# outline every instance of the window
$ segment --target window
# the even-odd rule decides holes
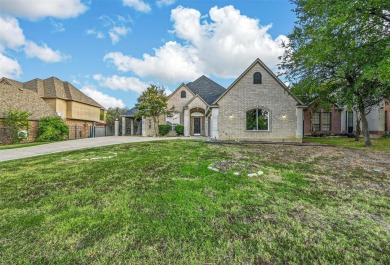
[[[265,131],[269,130],[269,112],[265,110],[261,109],[251,109],[253,110],[249,110],[246,114],[246,129],[249,130],[256,130]]]
[[[331,129],[331,113],[329,112],[323,112],[321,116],[322,116],[322,126],[321,130],[324,131],[330,131]]]
[[[181,98],[186,98],[186,91],[182,90],[184,91],[181,91]]]
[[[104,110],[102,109],[100,109],[100,120],[103,121],[104,119]]]
[[[253,84],[262,84],[262,76],[260,72],[256,72],[255,74],[254,72],[253,79]]]
[[[329,112],[315,112],[312,117],[313,127],[314,131],[331,131],[331,113]]]
[[[314,131],[320,131],[320,113],[318,112],[314,112],[316,113],[313,113],[312,121],[313,123],[313,127]]]

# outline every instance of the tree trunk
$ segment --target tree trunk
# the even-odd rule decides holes
[[[362,129],[364,137],[364,141],[365,147],[370,147],[372,144],[370,138],[368,127],[367,116],[366,118],[365,110],[364,106],[360,106],[359,109],[362,125]]]
[[[157,137],[159,134],[158,130],[158,126],[156,116],[153,116],[153,121],[154,133],[154,137]]]
[[[361,130],[360,123],[361,118],[360,117],[360,113],[357,112],[356,122],[356,126],[355,141],[359,141],[360,139]]]

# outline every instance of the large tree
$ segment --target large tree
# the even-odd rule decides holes
[[[154,85],[150,85],[146,90],[142,92],[138,99],[138,103],[135,105],[138,110],[137,116],[142,117],[142,116],[147,117],[151,117],[153,121],[154,136],[158,135],[159,116],[170,113],[167,108],[167,97],[164,88],[161,88]]]
[[[286,51],[282,58],[281,68],[286,74],[288,80],[300,91],[306,91],[310,94],[315,94],[323,98],[335,100],[339,103],[356,107],[360,115],[366,146],[371,146],[366,115],[370,112],[371,108],[390,96],[390,44],[389,40],[390,24],[390,2],[385,0],[290,0],[296,7],[295,11],[298,19],[292,33],[288,36],[290,41],[285,44]]]
[[[128,110],[128,108],[124,107],[125,108],[113,107],[109,107],[106,114],[106,124],[110,125],[114,125],[116,120],[120,118],[120,115],[124,115]]]

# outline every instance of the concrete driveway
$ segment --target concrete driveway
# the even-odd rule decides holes
[[[147,137],[125,136],[110,136],[108,137],[88,138],[75,140],[71,140],[52,143],[35,146],[11,149],[0,150],[0,162],[4,161],[13,160],[30,157],[48,154],[73,150],[103,146],[126,143],[139,142],[144,142],[162,140],[187,139],[191,139],[187,137]]]

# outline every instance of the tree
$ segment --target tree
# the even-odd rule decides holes
[[[13,133],[13,138],[12,143],[19,142],[27,137],[27,135],[20,136],[18,131],[24,130],[28,131],[28,118],[32,115],[29,112],[20,110],[10,109],[9,109],[6,114],[3,122],[5,126],[6,126],[12,129]]]
[[[119,119],[120,115],[124,115],[128,110],[128,108],[124,107],[125,108],[113,107],[109,107],[106,114],[106,124],[109,125],[114,125],[116,119]]]
[[[154,136],[157,136],[158,134],[159,117],[165,114],[169,114],[167,107],[167,97],[164,89],[151,84],[139,97],[136,106],[138,110],[137,116],[140,117],[144,116],[145,117],[151,117],[153,121]]]
[[[350,0],[339,1],[335,0],[290,0],[297,6],[295,10],[298,19],[292,33],[288,36],[290,41],[284,44],[286,50],[285,54],[281,57],[282,61],[280,67],[286,74],[287,79],[300,91],[308,91],[308,94],[316,94],[321,98],[332,98],[342,105],[352,105],[359,111],[366,146],[371,146],[366,115],[370,112],[371,108],[390,96],[390,43],[389,39],[390,27],[390,6],[388,0],[366,0],[362,1]]]

